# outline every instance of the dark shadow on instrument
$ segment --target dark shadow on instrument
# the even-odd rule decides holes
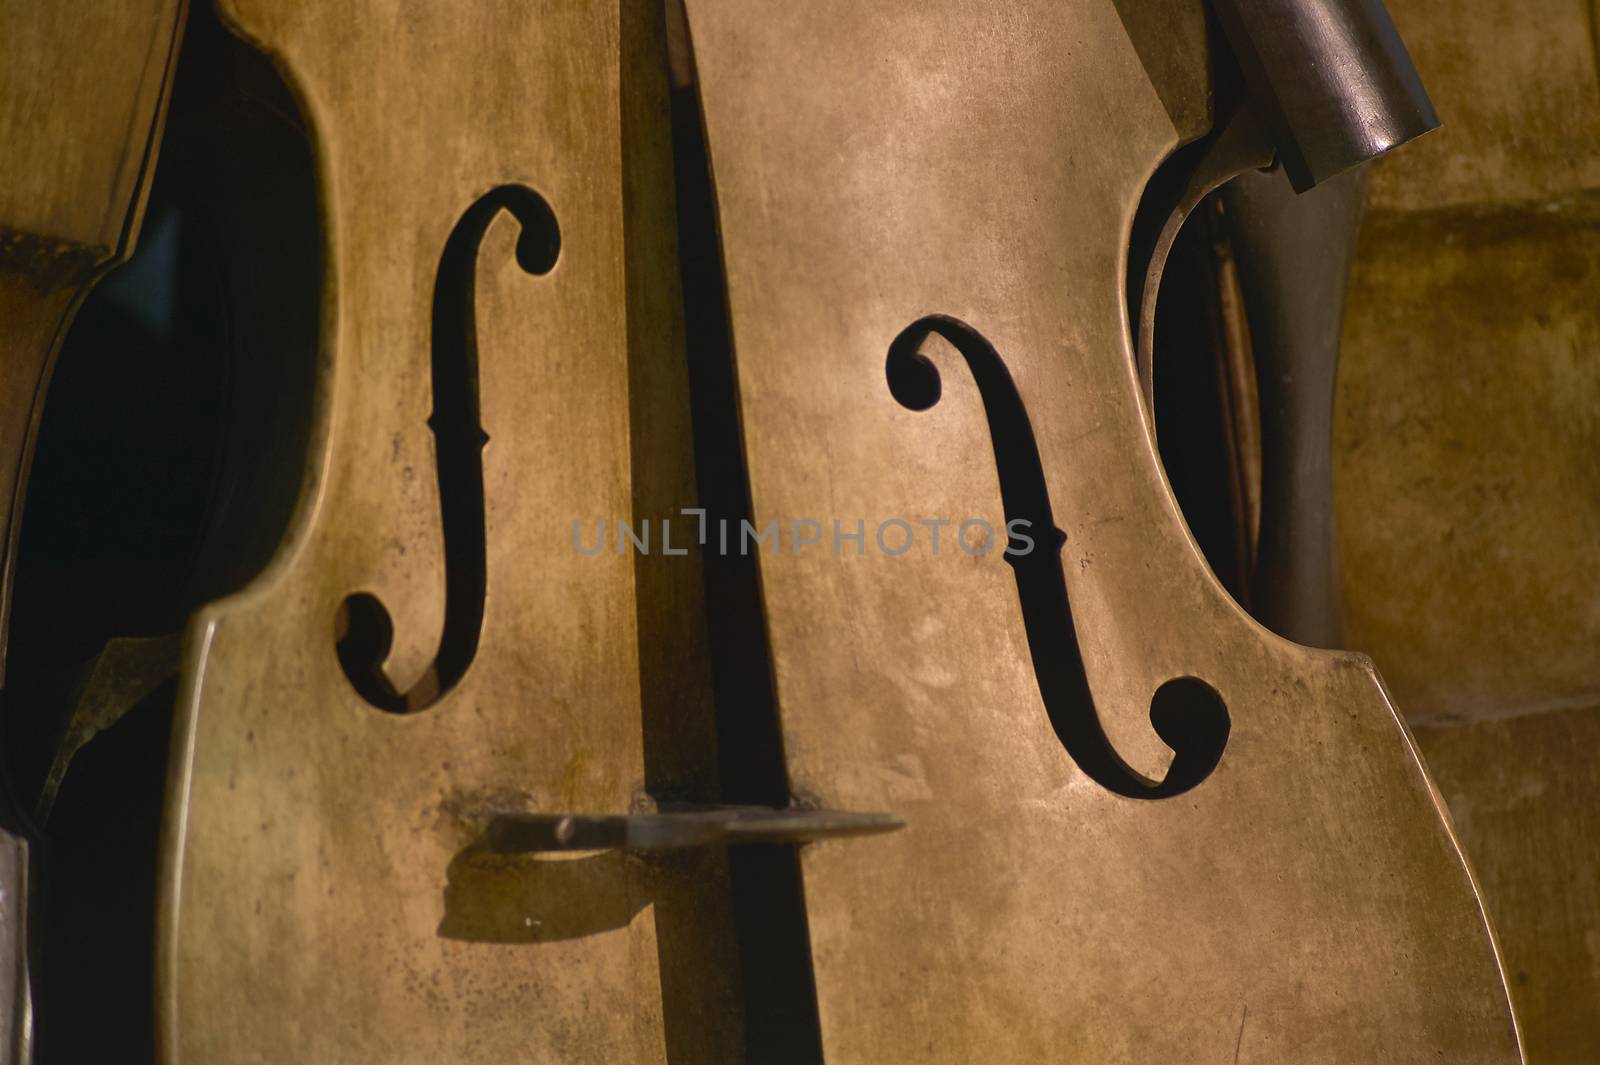
[[[340,662],[352,686],[373,706],[389,712],[413,712],[430,707],[462,678],[475,656],[481,632],[486,586],[485,504],[481,453],[488,440],[481,423],[475,303],[476,262],[480,245],[493,219],[504,209],[522,225],[515,251],[519,267],[531,276],[543,276],[553,269],[560,253],[560,233],[553,211],[539,193],[520,185],[502,185],[485,194],[464,213],[447,240],[437,272],[432,322],[432,414],[428,421],[435,438],[446,587],[443,625],[436,656],[425,674],[404,694],[389,680],[383,665],[393,639],[392,619],[380,600],[368,593],[351,594],[342,605],[334,627]]]
[[[443,917],[436,933],[443,938],[481,943],[524,944],[570,940],[624,927],[654,900],[641,874],[643,864],[615,850],[585,857],[553,857],[525,854],[501,854],[479,844],[461,851],[448,865]]]
[[[902,331],[890,345],[886,366],[887,383],[895,399],[910,410],[927,411],[939,401],[942,387],[938,369],[920,349],[931,333],[944,338],[964,357],[982,398],[994,449],[1008,531],[1017,523],[1032,543],[1012,535],[1005,556],[1013,570],[1032,661],[1041,696],[1059,740],[1083,772],[1108,790],[1130,798],[1157,799],[1180,794],[1204,780],[1219,762],[1231,727],[1227,709],[1215,690],[1190,676],[1169,680],[1157,690],[1151,706],[1152,725],[1175,754],[1166,776],[1157,783],[1132,770],[1117,754],[1103,731],[1080,654],[1061,558],[1066,538],[1054,521],[1042,465],[1025,407],[999,355],[981,334],[956,318],[938,315],[922,318]]]
[[[642,743],[646,791],[659,803],[716,804],[720,799],[717,728],[701,554],[692,547],[699,525],[681,510],[698,506],[679,251],[665,4],[621,5],[620,98],[633,517],[637,528],[647,521],[661,530],[657,551],[633,551]],[[716,848],[631,863],[650,872],[666,1057],[670,1065],[741,1065],[745,1061],[738,954],[727,852]],[[671,542],[688,554],[664,554],[664,522],[670,522]]]
[[[76,1065],[81,1062],[114,1061],[138,1065],[152,1061],[154,1033],[152,1014],[157,869],[172,707],[178,685],[168,680],[80,750],[51,813],[42,872],[37,888],[44,904],[39,929],[35,992],[37,1060],[42,1065]]]
[[[1154,335],[1154,416],[1159,453],[1170,486],[1194,538],[1223,587],[1246,609],[1253,609],[1252,571],[1256,550],[1261,481],[1258,407],[1251,347],[1240,313],[1231,250],[1220,226],[1218,193],[1205,200],[1180,230],[1166,264],[1157,300]]]
[[[672,105],[679,232],[698,486],[710,544],[716,544],[721,521],[736,531],[752,510],[739,421],[739,402],[713,182],[699,103],[693,86],[674,91]],[[784,845],[740,846],[729,851],[745,1031],[745,1060],[763,1065],[820,1065],[823,1053],[798,848]],[[757,563],[753,555],[704,550],[707,619],[713,655],[721,802],[779,807],[788,806],[790,795]]]

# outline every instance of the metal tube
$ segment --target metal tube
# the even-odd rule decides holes
[[[1266,127],[1294,188],[1300,192],[1438,127],[1439,121],[1419,76],[1381,0],[1214,0],[1214,6],[1249,90],[1251,104]]]

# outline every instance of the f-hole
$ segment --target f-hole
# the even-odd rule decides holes
[[[529,275],[542,276],[553,270],[560,252],[559,226],[550,205],[536,192],[522,185],[502,185],[485,194],[467,209],[447,239],[437,271],[431,324],[432,410],[428,423],[435,437],[446,589],[443,625],[434,661],[408,690],[400,692],[383,669],[395,634],[390,612],[372,593],[353,593],[342,602],[335,628],[338,657],[349,682],[370,705],[390,713],[416,712],[434,704],[461,680],[475,657],[481,632],[487,583],[482,451],[489,439],[481,423],[475,305],[476,262],[481,241],[499,211],[508,211],[522,227],[516,246],[517,264]]]
[[[1037,684],[1053,728],[1071,758],[1087,776],[1114,793],[1132,798],[1155,799],[1179,795],[1203,781],[1219,763],[1231,727],[1224,700],[1208,684],[1194,677],[1176,677],[1160,685],[1151,699],[1150,720],[1158,736],[1175,752],[1165,778],[1154,782],[1129,767],[1114,749],[1102,728],[1079,650],[1061,557],[1066,537],[1054,521],[1036,441],[1023,403],[1001,358],[990,343],[972,327],[950,316],[935,315],[919,319],[896,336],[888,351],[886,374],[891,395],[906,409],[924,412],[938,403],[942,389],[939,370],[919,349],[931,333],[944,338],[962,355],[979,390],[989,425],[1007,525],[1025,520],[1033,546],[1013,536],[1004,555],[1013,571]]]

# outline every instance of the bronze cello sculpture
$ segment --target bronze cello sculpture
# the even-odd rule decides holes
[[[1166,489],[1143,410],[1125,309],[1128,245],[1145,182],[1168,152],[1211,131],[1202,7],[1173,2],[1177,46],[1142,57],[1112,2],[686,5],[724,259],[741,444],[759,553],[758,629],[782,730],[776,789],[714,781],[740,757],[738,727],[710,728],[696,556],[583,550],[569,538],[572,519],[676,516],[694,502],[676,284],[669,174],[664,14],[652,5],[558,1],[459,10],[228,0],[227,22],[278,61],[306,111],[322,174],[328,269],[317,457],[291,539],[253,587],[202,612],[191,630],[175,736],[164,865],[159,1014],[162,1060],[774,1062],[1271,1060],[1515,1062],[1519,1054],[1495,954],[1470,878],[1407,737],[1366,660],[1299,649],[1253,625],[1208,574]],[[792,865],[794,844],[896,828],[898,833],[801,849],[797,974],[773,984],[795,999],[791,1026],[754,1015],[748,921],[753,870],[732,852],[763,843]],[[765,804],[763,809],[656,810],[681,796]],[[943,553],[903,538],[943,528]]]
[[[1006,567],[996,543],[986,555],[870,552],[786,551],[759,559],[791,786],[831,806],[893,809],[907,830],[854,848],[822,846],[801,853],[823,1047],[828,1061],[1520,1061],[1498,959],[1467,868],[1407,734],[1367,659],[1294,647],[1259,628],[1225,595],[1195,550],[1164,481],[1140,399],[1121,287],[1133,220],[1148,178],[1173,148],[1208,132],[1196,56],[1129,37],[1131,6],[1093,0],[1008,5],[823,3],[748,10],[693,0],[687,5],[718,203],[754,518],[981,519],[1003,530],[1018,494],[1049,498],[1071,617],[1042,649],[1023,581],[1055,578]],[[1106,780],[1073,744],[1100,731],[1124,771]],[[1073,674],[1079,654],[1088,692],[1055,703],[1041,669]],[[1058,549],[1048,524],[1036,546]]]
[[[666,94],[665,49],[644,54],[640,41],[661,41],[660,12],[643,5],[574,2],[434,8],[245,0],[220,7],[225,22],[277,62],[302,105],[317,157],[327,230],[323,369],[308,485],[290,539],[252,588],[203,612],[192,629],[175,727],[158,962],[158,1043],[162,1061],[511,1061],[533,1052],[547,1060],[659,1060],[664,1034],[656,953],[678,934],[647,913],[658,885],[627,858],[524,862],[473,846],[489,814],[572,809],[624,813],[642,800],[641,702],[694,750],[692,728],[672,718],[673,702],[705,704],[693,667],[677,664],[694,623],[635,633],[693,568],[637,573],[629,556],[582,557],[568,547],[567,521],[582,514],[622,514],[678,489],[672,455],[687,448],[672,410],[674,299],[633,279],[671,276],[671,201],[659,199],[667,127],[651,120]],[[714,972],[695,991],[717,998]],[[695,872],[714,880],[716,857]]]

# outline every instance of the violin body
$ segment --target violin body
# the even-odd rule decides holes
[[[651,884],[643,867],[618,854],[545,863],[475,849],[490,812],[579,809],[625,812],[644,799],[640,666],[676,652],[672,633],[639,651],[641,603],[660,582],[636,594],[635,559],[613,553],[584,558],[569,546],[572,518],[632,512],[632,452],[675,424],[644,386],[671,393],[672,293],[630,299],[623,282],[672,244],[671,211],[625,242],[624,211],[651,212],[649,137],[623,111],[665,101],[665,49],[654,64],[637,59],[648,8],[586,2],[474,5],[306,4],[243,0],[222,7],[229,26],[275,59],[303,107],[318,163],[326,231],[322,368],[307,485],[290,535],[272,565],[247,590],[200,613],[190,631],[176,717],[160,913],[158,1039],[168,1064],[258,1061],[360,1062],[661,1061],[664,1047]],[[697,698],[688,670],[660,686]]]
[[[687,5],[716,185],[755,523],[835,516],[866,520],[981,519],[998,531],[1016,514],[1017,424],[1024,411],[1059,538],[1072,645],[1035,646],[1053,630],[1027,601],[1022,565],[920,543],[905,554],[786,550],[759,558],[791,786],[829,806],[892,809],[908,822],[904,833],[849,848],[827,844],[801,852],[823,1042],[827,1061],[1520,1061],[1495,947],[1469,872],[1408,734],[1368,659],[1293,646],[1258,627],[1223,591],[1198,554],[1167,488],[1140,397],[1121,286],[1132,220],[1149,176],[1173,149],[1203,133],[1163,99],[1113,3],[1090,0],[1013,5],[820,3],[750,11],[693,0]],[[1196,678],[1219,696],[1231,724],[1218,763],[1186,790],[1119,791],[1096,780],[1077,749],[1091,714],[1126,771],[1153,784],[1179,769],[1153,725],[1153,695],[1177,678]],[[907,403],[892,346],[929,315],[960,327],[919,328],[920,402]],[[1080,655],[1089,699],[1045,696],[1047,674]]]
[[[696,553],[583,547],[574,524],[677,516],[696,502],[670,158],[666,14],[652,5],[561,0],[440,7],[225,0],[222,18],[275,62],[299,100],[318,164],[326,275],[313,455],[297,517],[274,562],[244,591],[202,610],[189,630],[175,720],[158,929],[158,1038],[163,1062],[760,1062],[817,1055],[753,1019],[751,965],[784,934],[799,944],[804,975],[786,987],[832,1065],[889,1062],[1382,1061],[1514,1064],[1521,1056],[1493,939],[1447,818],[1370,661],[1284,642],[1250,620],[1206,568],[1165,481],[1135,363],[1127,283],[1135,215],[1162,161],[1215,131],[1203,8],[1172,0],[1176,29],[1110,0],[684,5],[725,281],[736,447],[760,544],[752,642],[770,659],[781,795],[763,798],[730,780],[742,706],[711,682],[717,627],[704,525]],[[646,861],[632,827],[688,824],[656,808],[677,799],[769,804],[780,835],[718,821],[726,843]],[[797,910],[779,930],[744,921],[756,882],[735,852],[750,841],[798,869]],[[868,840],[843,811],[885,811]],[[583,832],[623,827],[580,854]],[[536,841],[507,844],[507,819]]]

